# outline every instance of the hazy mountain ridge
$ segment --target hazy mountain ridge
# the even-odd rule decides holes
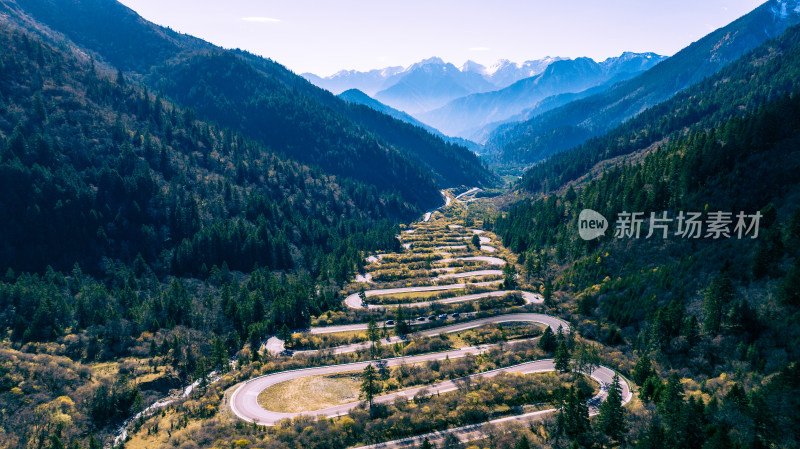
[[[589,138],[604,133],[623,121],[671,97],[676,93],[714,73],[770,38],[780,35],[787,27],[800,21],[800,13],[796,12],[797,2],[770,0],[750,13],[700,39],[668,59],[629,81],[618,84],[599,94],[559,107],[521,124],[500,126],[487,142],[487,151],[500,153],[503,160],[530,163],[584,142]]]
[[[470,140],[456,137],[446,136],[436,129],[425,124],[406,113],[386,105],[357,89],[350,89],[337,96],[351,103],[363,105],[396,119],[424,129],[430,133],[438,136],[448,142],[463,146],[477,153],[481,153],[484,147]]]
[[[411,71],[417,69],[426,64],[446,64],[440,58],[432,57],[404,67],[400,66],[394,66],[367,71],[347,70],[342,70],[332,75],[324,77],[311,73],[303,73],[302,76],[317,86],[330,91],[337,95],[349,89],[357,89],[372,97],[378,92],[390,87]],[[507,60],[501,60],[488,67],[470,60],[466,61],[459,69],[463,73],[477,73],[496,88],[503,88],[521,79],[537,75],[543,71],[550,63],[567,58],[549,57],[517,63]]]
[[[474,94],[457,99],[438,109],[419,114],[418,118],[445,133],[474,139],[485,125],[504,120],[535,106],[538,102],[548,97],[565,93],[576,93],[608,82],[613,79],[619,80],[631,77],[661,62],[665,58],[650,52],[639,54],[627,52],[618,57],[607,59],[598,63],[589,58],[553,61],[540,75],[520,80],[505,88],[491,92]]]

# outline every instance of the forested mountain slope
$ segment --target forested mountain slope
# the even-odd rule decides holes
[[[241,131],[247,137],[256,139],[296,160],[317,166],[329,173],[353,178],[375,185],[381,192],[397,193],[422,210],[440,203],[439,187],[451,185],[492,183],[495,179],[473,154],[464,148],[446,144],[440,139],[421,135],[414,128],[379,114],[366,120],[361,112],[327,92],[312,85],[275,62],[241,52],[224,50],[202,41],[149,23],[121,4],[110,0],[23,0],[19,2],[5,2],[2,7],[12,20],[29,29],[49,35],[54,35],[48,28],[66,36],[78,47],[105,62],[198,112],[201,117]]]
[[[586,174],[598,163],[641,150],[663,139],[682,135],[688,129],[694,127],[705,128],[717,126],[730,118],[754,111],[763,103],[771,101],[784,94],[795,91],[800,84],[798,73],[800,65],[800,27],[790,27],[781,37],[766,42],[716,74],[689,88],[667,101],[649,109],[603,136],[591,139],[582,145],[555,155],[528,170],[524,175],[521,184],[523,188],[532,192],[542,192],[556,190]]]
[[[488,149],[500,154],[500,159],[506,162],[533,163],[584,142],[591,137],[601,135],[644,110],[668,99],[680,91],[710,76],[767,40],[778,36],[788,27],[800,21],[796,0],[770,0],[743,17],[711,33],[644,73],[628,81],[619,84],[602,93],[567,104],[520,124],[510,124],[499,128],[486,144]]]
[[[528,275],[543,279],[547,289],[566,292],[570,299],[558,306],[571,316],[581,336],[603,339],[609,345],[634,348],[640,360],[631,376],[641,386],[640,395],[647,410],[633,422],[635,447],[792,447],[797,445],[798,405],[791,398],[799,394],[797,321],[800,316],[800,188],[796,174],[800,168],[800,92],[796,83],[798,29],[790,29],[778,40],[759,49],[719,79],[704,81],[705,90],[689,92],[683,111],[699,124],[578,186],[531,201],[523,201],[495,220],[493,228],[513,250],[523,252]],[[584,208],[598,211],[608,220],[609,228],[599,239],[587,241],[578,236],[578,215]],[[640,236],[615,236],[623,212],[643,212]],[[702,227],[699,236],[681,234],[680,213],[700,212]],[[727,233],[715,237],[710,223],[716,211],[731,212]],[[736,228],[740,211],[751,217],[759,213],[758,233]],[[686,119],[680,114],[673,116],[652,115],[653,126]],[[665,211],[668,217],[666,238],[650,217],[653,212],[660,219]],[[612,134],[608,140],[628,140]],[[741,107],[746,113],[733,113]]]

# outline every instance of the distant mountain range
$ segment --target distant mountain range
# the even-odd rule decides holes
[[[418,120],[448,135],[476,140],[485,139],[498,123],[531,108],[549,96],[579,92],[612,81],[620,81],[636,75],[660,62],[664,57],[651,53],[625,53],[618,57],[610,58],[598,63],[588,58],[571,59],[560,57],[548,57],[519,64],[504,59],[489,67],[470,61],[459,67],[435,57],[424,60],[405,68],[392,67],[366,72],[342,71],[330,77],[322,78],[312,74],[302,74],[311,82],[335,93],[356,89],[387,106],[414,116]]]
[[[301,75],[314,84],[337,94],[350,89],[357,89],[391,107],[412,114],[417,114],[441,107],[453,100],[476,93],[488,92],[504,88],[519,80],[541,74],[551,63],[566,59],[559,57],[548,57],[536,60],[526,61],[519,64],[504,59],[489,67],[468,60],[460,68],[437,57],[432,57],[406,67],[390,67],[366,72],[350,71],[341,71],[331,76],[323,78],[309,73]]]
[[[433,57],[411,65],[407,67],[395,66],[363,72],[352,70],[342,70],[331,76],[321,77],[312,73],[303,73],[302,76],[314,84],[330,91],[337,95],[347,90],[357,89],[372,97],[382,90],[389,88],[414,71],[422,69],[425,65],[446,66],[452,66],[452,64],[446,64],[439,58]],[[458,70],[463,73],[480,75],[496,89],[506,87],[521,79],[541,74],[551,63],[567,58],[557,57],[546,57],[541,59],[526,61],[520,64],[507,60],[501,60],[488,67],[473,61],[467,61]]]
[[[608,89],[550,110],[521,123],[509,123],[496,129],[486,143],[487,151],[497,153],[500,161],[530,164],[539,161],[553,154],[583,143],[588,139],[602,134],[643,111],[670,98],[679,92],[711,75],[771,38],[778,36],[790,26],[800,22],[800,3],[796,0],[771,0],[730,24],[711,33],[661,63],[630,80],[613,85]]]
[[[338,97],[350,103],[362,105],[399,120],[423,129],[451,143],[463,146],[477,153],[482,153],[483,146],[469,140],[456,137],[446,136],[434,128],[420,121],[408,114],[384,104],[361,91],[357,89],[350,89],[339,94]]]
[[[566,93],[576,93],[612,81],[621,81],[632,77],[661,62],[665,57],[652,53],[639,54],[627,52],[618,57],[610,58],[598,63],[589,58],[566,59],[552,62],[538,75],[522,79],[503,89],[484,93],[476,93],[456,99],[441,108],[418,114],[418,118],[446,134],[480,140],[480,130],[484,125],[506,119],[534,106],[545,98]]]

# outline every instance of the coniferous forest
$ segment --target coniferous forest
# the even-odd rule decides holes
[[[497,128],[480,157],[455,141],[362,105],[347,103],[273,61],[244,50],[229,50],[149,22],[116,0],[4,0],[0,8],[0,448],[346,449],[370,446],[461,449],[592,448],[791,448],[800,446],[800,180],[800,9],[795,0],[773,0],[630,80],[599,86],[541,117]],[[730,211],[726,229],[714,232],[709,219],[695,236],[682,229],[685,212],[706,218]],[[599,238],[582,239],[582,214],[587,208],[606,218],[608,227]],[[640,234],[621,228],[620,217],[641,211]],[[737,213],[756,221],[739,228]]]

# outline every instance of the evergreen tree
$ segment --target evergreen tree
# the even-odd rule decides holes
[[[610,386],[606,400],[600,405],[599,420],[600,428],[608,437],[617,442],[621,441],[625,431],[625,411],[622,404],[622,390],[619,376],[615,373],[611,386]]]
[[[644,351],[637,361],[634,367],[632,375],[632,379],[638,386],[643,386],[645,381],[654,373],[649,356],[648,352]]]
[[[684,393],[683,388],[680,382],[680,377],[677,373],[673,373],[669,378],[667,383],[661,395],[661,399],[658,408],[666,428],[666,435],[672,447],[684,447],[685,439],[685,429],[686,425],[685,416],[685,404],[683,400]]]
[[[471,241],[472,244],[476,249],[480,250],[481,247],[480,238],[477,234],[473,234]]]
[[[89,441],[89,449],[102,449],[102,446],[98,440],[94,435],[91,435]]]
[[[420,447],[420,449],[434,449],[434,447],[430,442],[428,438],[426,437],[423,441]]]
[[[362,398],[366,400],[371,408],[373,404],[374,397],[382,391],[382,384],[379,380],[375,369],[372,364],[368,364],[363,371],[362,378],[362,383],[360,389]]]
[[[734,288],[730,278],[725,272],[713,278],[704,292],[704,329],[706,333],[713,334],[719,333],[722,321],[723,309],[732,299],[734,294]]]
[[[589,420],[589,414],[587,402],[580,398],[580,394],[576,390],[574,386],[571,386],[565,398],[562,402],[556,422],[557,429],[571,438],[578,439],[587,433],[591,428]]]
[[[516,269],[513,265],[507,262],[503,270],[504,280],[503,285],[503,289],[508,290],[513,290],[517,288],[517,282],[516,275],[517,277]]]
[[[526,278],[529,283],[537,272],[537,260],[535,255],[531,251],[526,257],[524,267],[525,265]]]
[[[549,354],[553,352],[557,348],[558,344],[555,335],[552,330],[550,326],[545,328],[545,329],[543,334],[538,343],[539,348]]]
[[[379,343],[380,343],[380,332],[378,328],[374,317],[371,317],[367,329],[367,335],[370,342],[372,342],[371,348],[371,352],[372,358],[375,358]]]
[[[526,435],[523,435],[520,439],[515,446],[515,449],[531,449],[530,443]]]
[[[549,279],[544,283],[543,294],[543,302],[545,306],[551,307],[553,304],[553,287],[552,283]]]
[[[292,346],[293,344],[292,332],[291,331],[286,323],[284,323],[281,328],[279,332],[279,338],[284,341],[284,345],[288,348]]]
[[[400,306],[395,309],[395,334],[398,336],[403,336],[409,333],[409,325],[406,316],[406,312],[404,307]]]
[[[570,352],[565,341],[562,341],[559,345],[555,353],[554,360],[554,364],[557,371],[564,373],[570,372]]]

